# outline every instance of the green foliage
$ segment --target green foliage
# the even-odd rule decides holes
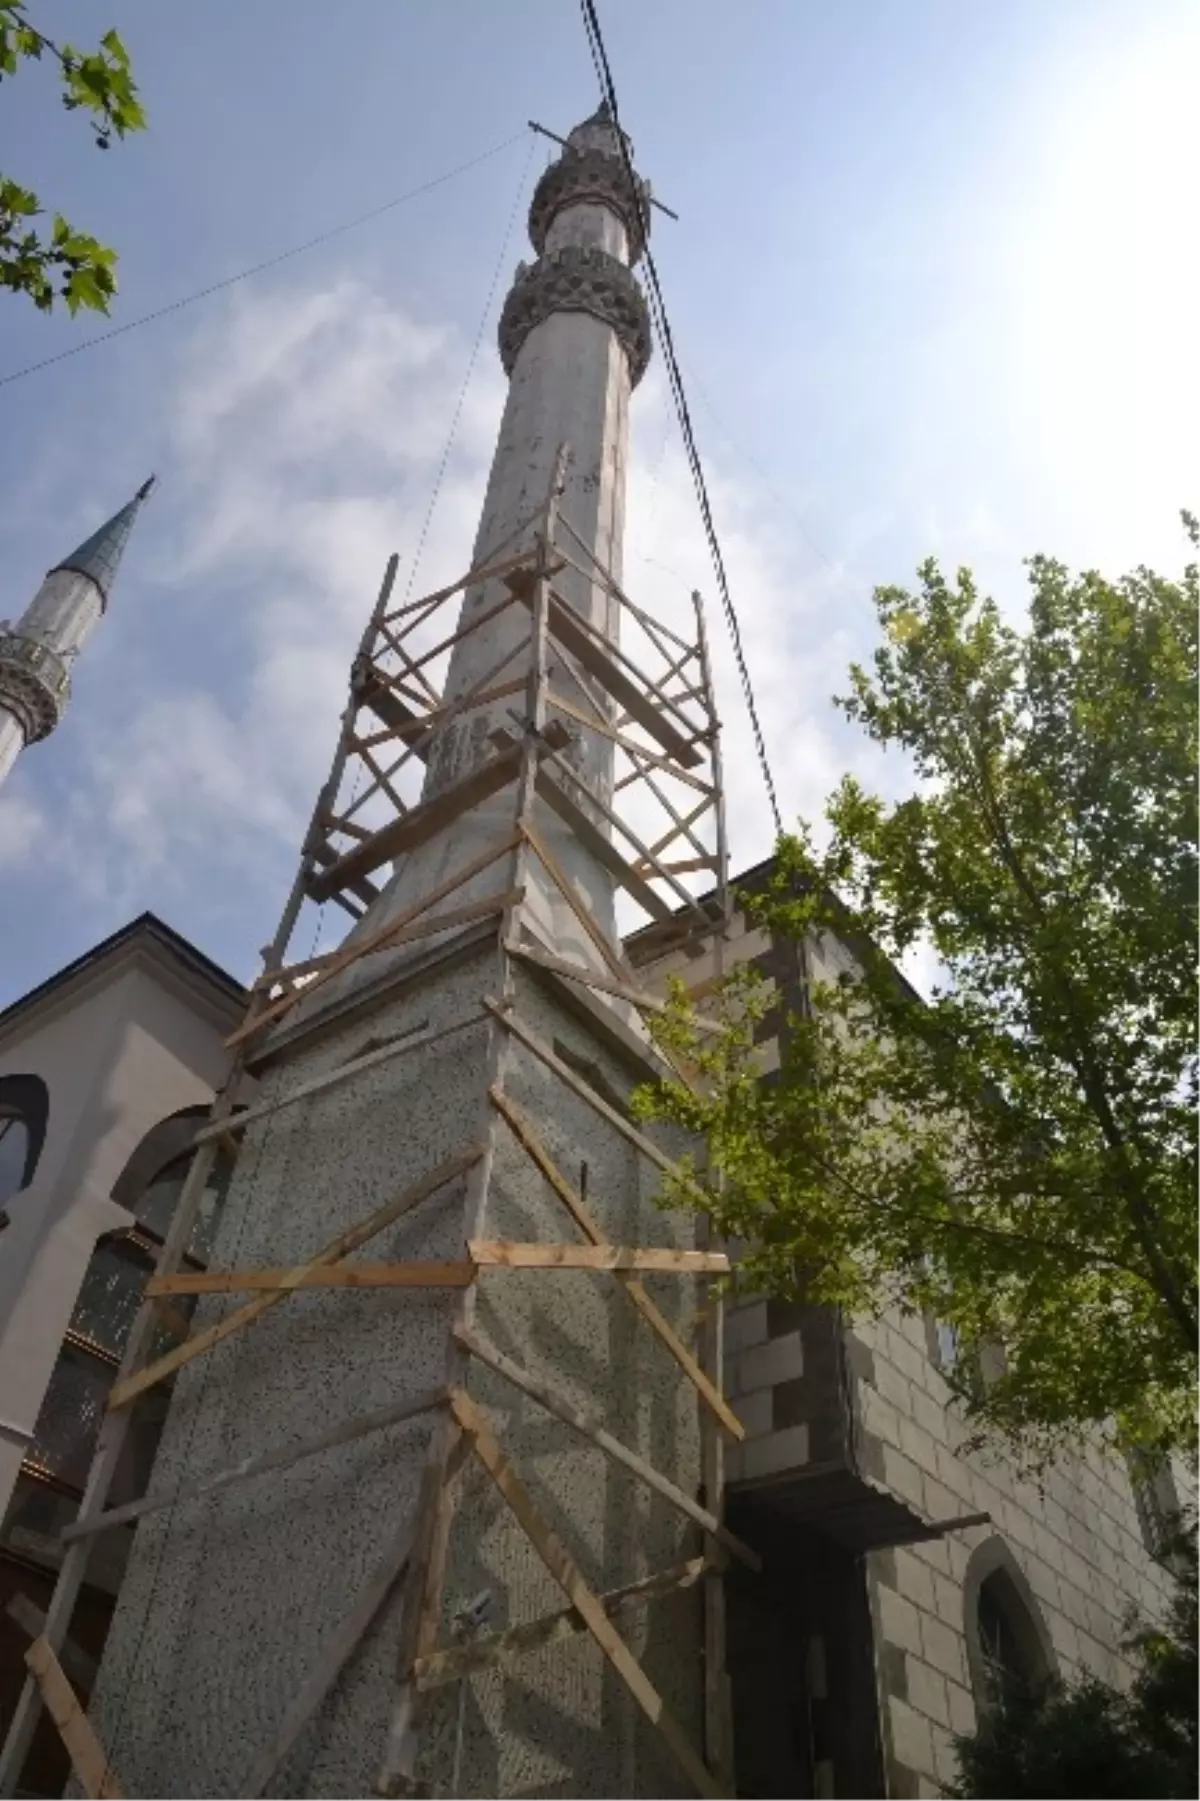
[[[1001,1696],[981,1718],[976,1734],[956,1739],[961,1775],[960,1796],[1038,1801],[1050,1797],[1194,1797],[1198,1791],[1196,1704],[1197,1686],[1196,1555],[1194,1538],[1174,1548],[1180,1579],[1168,1627],[1141,1635],[1131,1643],[1138,1670],[1129,1693],[1121,1693],[1091,1677],[1069,1687],[1057,1683],[1036,1697],[1014,1692]]]
[[[63,299],[72,315],[81,307],[106,313],[116,289],[116,254],[89,235],[76,230],[60,215],[55,215],[48,235],[31,223],[44,215],[37,194],[0,174],[0,286],[28,296],[40,310],[51,311],[56,297]],[[95,51],[83,52],[70,45],[58,46],[29,22],[24,0],[0,0],[0,80],[15,75],[23,62],[40,61],[45,53],[58,64],[62,103],[69,112],[82,109],[88,114],[96,146],[107,151],[113,139],[144,128],[146,122],[121,37],[113,30],[106,32]]]
[[[878,744],[906,753],[916,779],[911,795],[892,806],[847,778],[826,805],[831,839],[820,853],[806,830],[781,840],[770,890],[741,898],[751,918],[810,953],[839,939],[858,967],[811,986],[811,1004],[783,1035],[780,1077],[767,1087],[754,1077],[749,1017],[765,1003],[752,974],[740,970],[721,998],[725,1036],[697,1034],[681,991],[660,1030],[665,1044],[701,1069],[703,1096],[677,1083],[641,1096],[641,1111],[670,1117],[708,1140],[708,1174],[692,1173],[667,1199],[704,1205],[722,1232],[746,1241],[749,1279],[773,1291],[869,1312],[893,1304],[936,1313],[969,1345],[993,1347],[986,1383],[969,1356],[954,1376],[969,1416],[1038,1455],[1084,1428],[1110,1425],[1138,1444],[1181,1444],[1194,1433],[1196,1137],[1197,743],[1197,567],[1174,582],[1143,568],[1116,582],[1033,558],[1028,626],[1015,630],[962,570],[953,585],[929,562],[914,593],[888,588],[875,595],[883,636],[871,674],[856,666],[845,710]],[[942,975],[924,1001],[896,973],[896,961],[918,946],[934,954]]]
[[[1007,1801],[1044,1801],[1050,1797],[1149,1797],[1188,1793],[1156,1783],[1152,1761],[1130,1730],[1129,1709],[1121,1695],[1092,1678],[1068,1690],[1053,1689],[1038,1699],[1016,1693],[1002,1700],[984,1719],[975,1737],[956,1741],[962,1781],[959,1796]]]

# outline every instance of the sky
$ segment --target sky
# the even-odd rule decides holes
[[[233,276],[482,157],[435,188],[260,274],[16,381],[2,380],[107,328],[0,294],[0,612],[18,617],[47,569],[157,472],[108,613],[78,664],[70,709],[54,737],[26,753],[0,796],[0,1006],[148,908],[244,980],[274,928],[336,736],[349,662],[391,550],[407,592],[419,593],[465,570],[505,391],[494,339],[499,306],[520,257],[530,188],[554,148],[526,130],[530,118],[563,133],[596,107],[595,79],[574,0],[308,1],[31,0],[31,16],[50,36],[87,44],[113,23],[129,45],[151,129],[102,155],[39,67],[0,87],[0,168],[120,252],[116,326]],[[924,556],[970,566],[1015,619],[1024,604],[1023,558],[1039,550],[1115,575],[1139,562],[1175,572],[1185,559],[1178,509],[1200,504],[1194,110],[1200,14],[1190,0],[842,0],[600,0],[609,56],[639,167],[680,220],[655,215],[655,250],[784,814],[812,818],[847,769],[886,793],[902,792],[907,772],[871,750],[833,704],[850,662],[871,655],[874,584],[910,581]],[[714,583],[659,362],[635,394],[625,574],[633,598],[665,613]],[[712,612],[735,869],[768,854],[772,826],[722,625]]]

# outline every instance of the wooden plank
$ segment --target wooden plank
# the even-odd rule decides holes
[[[696,766],[703,760],[683,736],[664,716],[662,712],[620,667],[609,652],[586,630],[577,614],[555,592],[550,597],[549,627],[551,634],[568,653],[613,696],[629,715],[654,737],[673,759],[688,767]],[[519,597],[530,605],[531,597],[523,594]]]
[[[189,1272],[151,1279],[147,1292],[173,1294],[207,1294],[269,1291],[278,1289],[343,1288],[388,1288],[467,1287],[474,1278],[473,1263],[461,1261],[418,1261],[393,1263],[338,1264],[331,1267],[311,1268],[298,1278],[292,1267],[237,1271],[215,1271]]]
[[[58,1653],[63,1669],[69,1680],[84,1690],[90,1690],[94,1683],[98,1667],[95,1660],[68,1638],[63,1641]],[[19,1591],[9,1599],[5,1612],[32,1641],[44,1635],[47,1614],[26,1593]]]
[[[675,917],[673,908],[650,887],[604,833],[591,820],[546,769],[541,768],[537,777],[537,793],[562,820],[583,845],[654,919],[665,922]]]
[[[695,1789],[701,1796],[716,1797],[723,1793],[684,1732],[609,1619],[601,1600],[585,1581],[576,1564],[551,1528],[547,1525],[512,1468],[478,1408],[465,1394],[457,1391],[451,1403],[465,1432],[470,1436],[476,1454],[553,1578],[557,1581],[612,1666],[617,1670],[647,1718],[656,1726]]]
[[[121,1797],[123,1792],[110,1769],[106,1754],[46,1638],[40,1635],[25,1652],[25,1662],[38,1683],[45,1704],[69,1754],[73,1768],[86,1795],[91,1798]]]
[[[460,644],[504,612],[514,603],[515,595],[510,591],[502,600],[484,612],[474,616],[464,623],[461,611],[454,631],[414,659],[396,642],[395,647],[404,660],[409,671],[420,675],[422,680],[426,680],[423,671],[424,666],[452,647]],[[442,696],[431,688],[436,704],[441,704]]]
[[[449,1391],[443,1386],[343,1422],[315,1438],[244,1459],[185,1490],[177,1488],[169,1493],[151,1493],[94,1516],[81,1515],[60,1534],[64,1543],[113,1528],[180,1503],[202,1498],[259,1475],[287,1468],[310,1457],[433,1410],[447,1401]]]
[[[506,1009],[491,997],[484,997],[484,1007],[495,1017],[540,1060],[613,1126],[615,1130],[664,1172],[678,1177],[684,1174],[672,1159],[613,1108],[586,1082],[521,1022],[510,1009]],[[697,1189],[698,1199],[702,1201],[704,1196]]]
[[[380,890],[364,877],[345,885],[366,907],[379,897]],[[324,869],[331,867],[338,860],[338,854],[328,842],[320,841],[312,846],[310,854],[313,861]],[[305,892],[311,892],[311,884],[317,877],[310,874]]]
[[[268,971],[258,978],[257,986],[317,970],[323,970],[334,964],[340,969],[358,957],[369,954],[385,946],[393,933],[401,930],[508,852],[515,850],[521,841],[520,834],[514,832],[457,870],[415,904],[353,946],[312,959],[294,964],[275,972]],[[317,985],[314,981],[302,992],[309,993]]]
[[[350,947],[303,987],[296,989],[269,1005],[226,1040],[226,1048],[232,1048],[260,1031],[264,1025],[273,1023],[343,970],[366,955],[419,940],[504,910],[512,901],[512,891],[503,891],[484,897],[466,906],[416,920],[402,927],[397,924],[372,935],[370,940]],[[239,1130],[243,1119],[239,1114],[233,1123]]]
[[[326,1698],[408,1564],[412,1548],[416,1514],[409,1515],[347,1615],[322,1650],[314,1668],[287,1711],[273,1739],[257,1759],[240,1792],[249,1797],[260,1796]]]
[[[556,1389],[483,1341],[467,1327],[459,1325],[454,1328],[455,1339],[474,1356],[539,1403],[562,1422],[600,1448],[718,1540],[741,1561],[756,1571],[762,1568],[761,1559],[749,1546],[727,1529],[715,1515],[697,1501],[559,1393]]]
[[[674,861],[663,865],[664,869],[673,874],[694,873],[703,870],[716,871],[718,867],[718,859],[714,856],[705,855],[704,857],[699,857]]]
[[[295,1272],[298,1282],[312,1265],[331,1265],[365,1243],[416,1205],[472,1167],[485,1154],[483,1145],[475,1145],[442,1164],[403,1191],[361,1223],[334,1238],[306,1264],[298,1266]],[[107,1401],[109,1411],[116,1410],[199,1355],[215,1346],[286,1298],[292,1289],[282,1288],[257,1297],[150,1364],[114,1384]]]
[[[373,834],[369,841],[342,855],[329,869],[310,883],[309,892],[314,900],[328,899],[335,891],[427,841],[462,814],[515,781],[520,761],[519,746],[487,760],[466,776]]]
[[[628,978],[630,972],[623,961],[621,955],[609,941],[605,933],[575,892],[572,883],[553,854],[531,825],[525,824],[522,829],[524,837],[550,875],[562,896],[612,972],[618,977]]]
[[[508,954],[537,965],[602,992],[624,999],[641,1010],[661,1013],[667,1010],[669,1004],[659,996],[581,965],[556,956],[538,946],[509,940],[504,947]],[[721,1022],[700,1018],[690,1021],[698,1030],[713,1033],[724,1031]]]
[[[700,800],[685,816],[680,813],[647,772],[643,772],[643,778],[673,821],[671,828],[647,848],[651,859],[661,860],[663,853],[673,842],[676,837],[685,836],[699,859],[699,867],[715,866],[715,859],[703,842],[696,837],[690,828],[712,807],[709,799]],[[674,868],[675,864],[662,864],[667,870]],[[648,863],[646,867],[653,867],[653,863]]]
[[[572,1605],[518,1626],[432,1653],[417,1660],[414,1670],[418,1690],[434,1689],[584,1631],[587,1627]],[[710,1567],[709,1559],[697,1557],[646,1578],[597,1596],[609,1617],[649,1604],[653,1599],[692,1587]]]
[[[433,608],[463,589],[480,585],[489,580],[502,578],[513,570],[531,561],[536,553],[536,546],[531,544],[525,550],[491,564],[486,564],[471,570],[457,582],[450,586],[430,593],[418,600],[405,603],[404,607],[384,616],[389,621],[398,617],[403,612],[412,612],[426,606]]]
[[[444,1027],[434,1028],[424,1026],[405,1037],[390,1042],[308,1080],[276,1099],[256,1104],[240,1113],[227,1123],[225,1130],[241,1131],[246,1127],[320,1093],[380,1064],[428,1046],[478,1023],[481,1015],[470,1014]],[[222,1135],[212,1126],[201,1129],[192,1141],[200,1146]],[[503,911],[499,903],[504,897],[498,897],[487,911],[498,914]]]
[[[587,783],[562,756],[555,753],[551,759],[568,783],[577,788],[587,801],[633,849],[642,864],[646,865],[676,893],[680,905],[704,917],[698,903],[685,887],[671,876],[653,850],[642,843],[623,817],[614,811],[610,803]],[[563,789],[565,797],[587,824],[606,844],[610,841]],[[658,918],[675,918],[675,913],[660,901],[658,907],[646,907]],[[642,779],[655,790],[656,796],[674,817],[675,810],[659,792],[648,775],[644,774]],[[635,880],[641,882],[633,866],[619,853],[623,867],[631,871]],[[545,779],[550,780],[550,772],[545,770]],[[625,881],[625,877],[618,875],[619,880]]]
[[[675,1332],[636,1277],[618,1275],[618,1280],[633,1304],[699,1392],[702,1399],[730,1436],[739,1441],[745,1439],[745,1429],[724,1398],[716,1382],[710,1379],[694,1355]],[[584,1200],[559,1171],[524,1112],[495,1084],[489,1090],[490,1099],[584,1233],[594,1245],[605,1241]]]
[[[547,697],[548,705],[553,709],[565,713],[589,729],[600,733],[616,744],[633,758],[641,760],[705,795],[710,803],[715,791],[712,786],[686,770],[649,750],[649,748],[619,732],[605,721],[595,718],[565,699],[558,691],[551,689]],[[627,781],[639,779],[641,772],[637,769],[619,783],[618,787],[624,786]]]
[[[613,1271],[618,1270],[705,1274],[723,1274],[729,1271],[728,1256],[699,1251],[651,1247],[629,1248],[606,1244],[595,1245],[559,1244],[471,1239],[468,1243],[468,1254],[473,1263],[487,1267],[534,1268]],[[163,1278],[168,1281],[201,1279],[201,1277]]]
[[[426,762],[429,743],[422,745],[421,740],[427,731],[431,737],[441,726],[454,718],[521,691],[525,686],[524,677],[518,677],[508,682],[484,689],[479,693],[439,707],[422,716],[412,710],[386,687],[376,683],[364,693],[363,701],[390,729],[390,733],[410,745],[417,756]]]

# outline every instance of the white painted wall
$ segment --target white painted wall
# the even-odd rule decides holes
[[[32,1183],[7,1204],[11,1223],[0,1237],[0,1513],[8,1501],[98,1235],[129,1223],[132,1216],[109,1198],[114,1184],[145,1134],[167,1115],[210,1100],[228,1061],[221,1041],[235,1022],[235,1006],[179,972],[160,945],[153,940],[119,948],[113,955],[0,1028],[0,1074],[33,1074],[44,1080],[50,1096],[46,1139]]]

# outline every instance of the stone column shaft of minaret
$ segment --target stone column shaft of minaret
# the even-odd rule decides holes
[[[6,707],[0,706],[0,784],[1,786],[26,744],[25,731],[19,720]]]
[[[71,659],[81,651],[104,611],[104,598],[94,579],[71,568],[59,568],[47,575],[21,622],[22,631],[52,646],[66,659]]]
[[[631,249],[641,254],[640,230],[612,125],[601,120],[572,132],[570,153],[542,176],[531,208],[531,235],[541,254],[534,266],[520,265],[501,320],[501,351],[510,382],[472,558],[475,568],[532,543],[561,444],[570,451],[556,540],[587,568],[589,553],[620,582],[632,389],[649,357],[649,325],[644,299],[628,267]],[[480,806],[402,864],[382,901],[368,915],[371,930],[512,831],[513,803],[510,789]],[[451,652],[444,699],[459,698],[497,667],[496,685],[526,674],[530,610],[519,602],[463,639]],[[471,712],[432,746],[424,793],[428,799],[495,753],[490,733],[517,730],[512,713],[524,714],[520,693]],[[540,800],[535,807],[536,826],[604,930],[615,934],[614,878]],[[561,952],[592,964],[598,953],[569,907],[536,861],[529,867],[526,924]],[[587,621],[615,642],[619,607],[603,583],[567,566],[554,577],[554,589]],[[575,740],[566,757],[601,798],[611,798],[613,749],[608,738],[564,717]],[[468,590],[461,607],[460,629],[501,606],[511,592],[501,579]],[[589,702],[550,645],[550,685],[585,712]],[[493,869],[446,902],[450,908],[497,885]],[[584,678],[603,718],[614,712],[603,688]]]

